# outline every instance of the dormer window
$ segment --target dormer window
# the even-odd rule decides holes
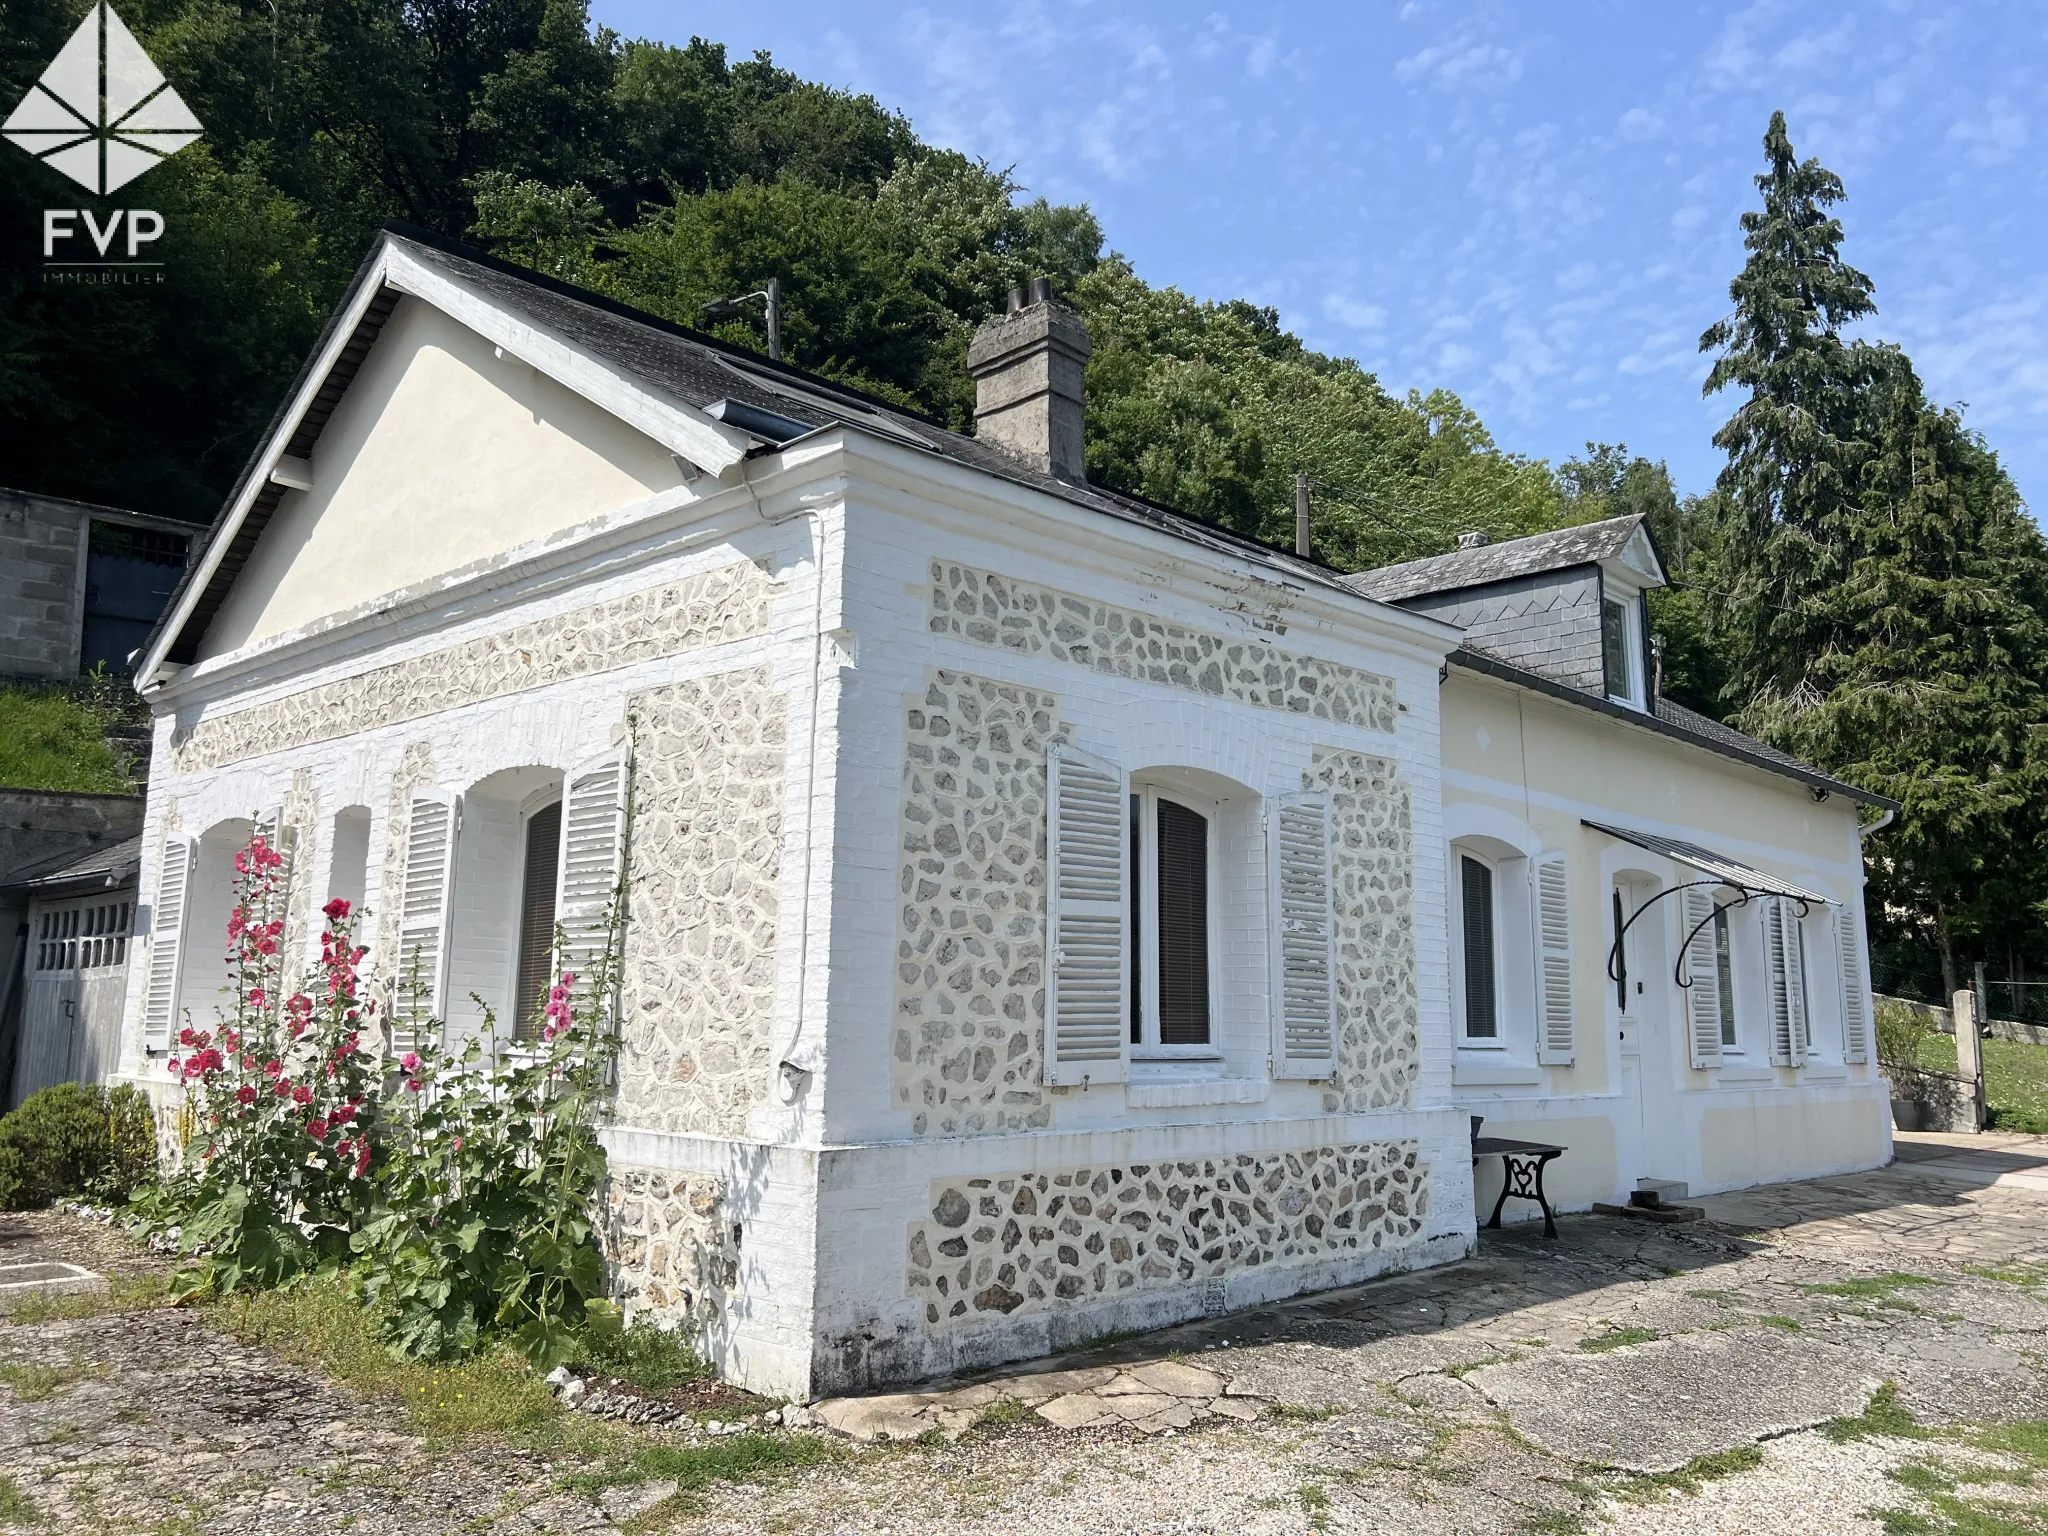
[[[1607,696],[1618,701],[1640,706],[1642,702],[1642,670],[1639,657],[1640,627],[1636,619],[1637,599],[1633,596],[1618,598],[1609,596],[1604,600],[1602,618],[1603,657]]]

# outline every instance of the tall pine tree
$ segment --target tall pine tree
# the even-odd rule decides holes
[[[1764,139],[1769,168],[1757,181],[1765,206],[1742,219],[1750,258],[1731,288],[1735,312],[1705,333],[1701,348],[1719,351],[1706,388],[1746,387],[1748,394],[1715,440],[1730,456],[1718,484],[1715,551],[1695,581],[1709,590],[1714,638],[1727,667],[1726,700],[1743,726],[1847,779],[1902,801],[1899,822],[1871,847],[1872,925],[1908,931],[1932,943],[1952,989],[1964,955],[2004,954],[2038,930],[2048,889],[2032,852],[2048,810],[2048,775],[2034,727],[2048,721],[2041,681],[2048,654],[2048,549],[1995,456],[1952,412],[1931,406],[1909,361],[1898,347],[1843,338],[1842,326],[1875,312],[1870,279],[1841,260],[1842,226],[1827,210],[1844,196],[1841,181],[1815,161],[1797,162],[1779,113]]]

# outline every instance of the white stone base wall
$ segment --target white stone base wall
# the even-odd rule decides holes
[[[826,1394],[870,1390],[1062,1351],[1109,1332],[1140,1331],[1466,1257],[1475,1245],[1468,1116],[1441,1110],[954,1140],[838,1149],[821,1154],[818,1202],[819,1272],[812,1392]],[[948,1175],[932,1178],[934,1146],[945,1150]]]

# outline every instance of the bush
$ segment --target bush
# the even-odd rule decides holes
[[[1889,999],[1878,1001],[1875,1016],[1878,1059],[1895,1083],[1920,1071],[1920,1045],[1934,1030],[1932,1019],[1926,1011]]]
[[[60,1198],[84,1193],[108,1201],[122,1200],[155,1169],[155,1124],[147,1096],[134,1088],[62,1083],[35,1093],[0,1121],[0,1209],[18,1210],[43,1207]]]
[[[711,1376],[711,1368],[694,1347],[693,1334],[683,1329],[664,1329],[644,1315],[626,1327],[615,1303],[593,1300],[586,1302],[586,1314],[574,1361],[594,1372],[614,1377],[646,1390],[660,1391]]]

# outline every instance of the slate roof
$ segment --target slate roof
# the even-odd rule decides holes
[[[1644,523],[1642,514],[1634,514],[1382,567],[1346,576],[1343,581],[1355,591],[1382,601],[1395,602],[1423,594],[1450,591],[1538,573],[1591,564],[1617,556]]]
[[[134,878],[141,864],[143,838],[138,835],[96,848],[83,855],[69,851],[11,873],[6,882],[6,889],[38,891],[77,885],[112,886]]]
[[[202,548],[211,548],[256,473],[338,322],[370,277],[386,241],[403,246],[408,254],[616,367],[663,396],[702,409],[729,398],[815,428],[850,425],[1103,514],[1271,568],[1289,578],[1357,596],[1336,569],[1134,496],[1056,479],[989,445],[855,390],[421,230],[395,225],[380,235],[207,534]],[[195,660],[200,640],[281,499],[283,488],[269,484],[260,490],[165,659],[183,664]],[[292,431],[286,452],[306,458],[397,302],[396,292],[387,288],[372,305]],[[186,594],[182,583],[142,650],[150,654]]]

